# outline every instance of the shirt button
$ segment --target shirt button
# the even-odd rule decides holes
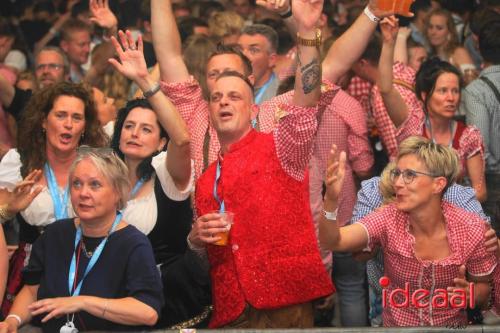
[[[235,245],[232,245],[232,251],[234,252],[238,250],[239,248],[239,246],[237,244],[233,244]]]

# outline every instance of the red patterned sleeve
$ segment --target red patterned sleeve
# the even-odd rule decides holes
[[[366,249],[370,250],[377,246],[384,245],[386,238],[386,224],[394,220],[395,216],[395,208],[390,206],[386,206],[367,215],[358,221],[356,222],[362,225],[366,231],[368,236],[368,241]]]
[[[483,139],[481,134],[478,128],[474,126],[467,126],[462,135],[460,139],[460,146],[464,153],[464,158],[468,159],[474,156],[479,153],[484,160],[484,150]]]

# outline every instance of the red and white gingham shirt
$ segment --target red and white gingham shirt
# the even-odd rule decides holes
[[[484,161],[484,151],[483,140],[480,131],[474,126],[468,124],[459,139],[459,148],[457,151],[459,157],[461,168],[460,176],[462,176],[467,173],[466,160],[478,154],[480,154],[482,160]],[[425,115],[421,104],[417,105],[409,106],[410,110],[407,118],[401,126],[397,129],[396,134],[397,142],[399,143],[410,136],[418,135],[422,137],[425,124]]]
[[[398,142],[396,139],[396,128],[389,116],[381,95],[378,86],[374,85],[371,90],[370,95],[370,101],[372,114],[382,142],[391,161],[397,157],[398,149]],[[399,93],[409,107],[415,107],[420,105],[420,102],[414,92],[405,85],[412,87],[414,86],[416,72],[410,67],[405,65],[400,62],[396,62],[393,66],[393,74],[395,82],[393,86]],[[398,82],[404,82],[403,84],[397,83]]]
[[[175,106],[187,124],[191,139],[191,156],[195,164],[195,180],[199,177],[205,168],[217,159],[221,147],[215,130],[210,124],[208,102],[203,99],[201,87],[195,79],[192,77],[185,82],[171,83],[161,82],[162,90]],[[290,114],[295,114],[297,107],[289,104],[293,95],[293,91],[276,97],[262,103],[259,107],[258,120],[258,131],[266,133],[272,132],[280,119]],[[283,159],[293,159],[293,161],[300,161],[305,158],[310,159],[307,155],[300,155],[288,157],[287,152],[297,152],[292,146],[301,142],[291,141],[298,139],[285,135],[278,135],[276,144],[285,172],[297,179],[302,179],[301,172],[297,172],[293,162],[289,164]],[[323,84],[318,108],[323,108],[329,104],[339,88],[329,83]],[[303,129],[307,133],[309,124],[305,124]],[[306,108],[305,113],[310,113],[313,108]],[[204,151],[208,158],[204,162]],[[286,134],[287,129],[279,129]]]
[[[404,289],[406,281],[409,283],[410,295],[417,289],[421,288],[431,292],[431,297],[436,289],[445,289],[449,286],[454,286],[453,279],[457,277],[460,265],[465,265],[468,273],[474,276],[485,276],[491,274],[496,266],[497,260],[494,254],[488,253],[484,245],[484,234],[486,230],[486,224],[478,215],[466,211],[443,200],[442,209],[446,225],[448,243],[451,254],[446,258],[432,261],[419,259],[415,252],[415,238],[410,231],[409,214],[396,209],[394,204],[386,206],[363,218],[357,222],[364,226],[369,238],[368,247],[379,245],[383,248],[385,276],[390,279],[390,284],[386,289],[387,296],[396,288]],[[417,308],[410,303],[408,307],[398,308],[391,306],[389,299],[383,313],[384,326],[428,326],[467,325],[467,319],[465,311],[449,307],[437,309],[433,308],[429,298],[423,298],[419,303],[425,303],[429,300],[429,306],[421,309]],[[403,304],[402,292],[396,298],[398,304]]]
[[[370,92],[372,88],[372,84],[369,82],[362,79],[358,76],[353,76],[346,90],[347,93],[358,101],[361,105],[366,114],[371,114],[370,97]]]
[[[366,122],[366,114],[359,103],[345,92],[340,90],[324,112],[320,121],[313,153],[313,158],[310,164],[310,199],[311,209],[317,232],[319,227],[319,222],[323,209],[323,200],[322,191],[328,157],[332,144],[336,144],[339,151],[345,151],[347,155],[346,171],[342,194],[339,200],[338,221],[345,222],[350,221],[356,200],[356,188],[353,172],[369,171],[373,165],[373,155],[368,138]],[[330,270],[331,262],[331,251],[322,250],[322,256],[325,266]]]

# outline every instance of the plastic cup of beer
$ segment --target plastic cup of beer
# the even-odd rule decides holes
[[[391,11],[394,9],[395,3],[398,0],[377,0],[376,6],[381,10],[386,11]]]
[[[221,238],[221,239],[214,243],[215,245],[224,246],[228,244],[229,233],[232,225],[234,221],[234,214],[233,212],[223,211],[217,211],[218,214],[220,214],[222,220],[226,222],[227,224],[226,228],[227,230],[223,232],[219,233],[217,233],[217,236]]]
[[[410,9],[413,2],[413,0],[397,0],[395,4],[394,11],[398,14],[405,16],[410,16]]]

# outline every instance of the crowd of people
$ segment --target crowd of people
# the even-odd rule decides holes
[[[0,11],[0,320],[0,332],[16,332],[23,325],[38,326],[43,332],[207,327],[212,328],[308,328],[318,326],[457,326],[500,323],[500,177],[500,0],[415,0],[407,10],[401,7],[408,1],[353,0],[57,0],[11,0]]]

